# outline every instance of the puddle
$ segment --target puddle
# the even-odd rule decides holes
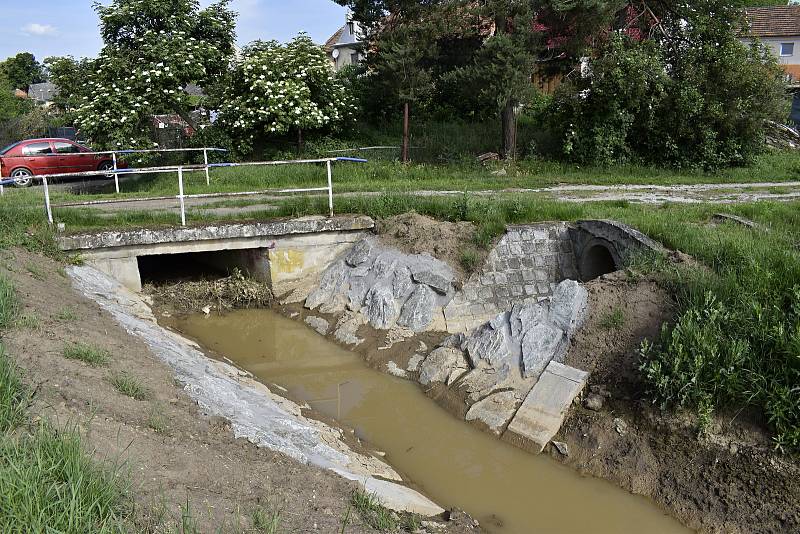
[[[220,316],[196,315],[164,321],[170,326],[234,361],[266,382],[276,383],[288,389],[293,398],[306,401],[317,410],[355,429],[358,436],[386,453],[386,460],[423,492],[445,508],[457,507],[466,511],[490,532],[499,534],[560,533],[676,533],[689,531],[648,500],[628,493],[605,481],[585,477],[545,456],[534,456],[477,430],[458,420],[425,396],[416,384],[368,368],[358,356],[322,338],[304,325],[267,310],[243,310]]]

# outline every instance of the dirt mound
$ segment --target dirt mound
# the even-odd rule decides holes
[[[414,254],[427,253],[451,266],[461,282],[471,273],[466,272],[463,259],[465,251],[472,251],[477,257],[469,262],[475,267],[480,267],[489,251],[477,249],[473,243],[476,230],[475,224],[468,222],[444,222],[412,212],[384,219],[378,220],[376,226],[378,234],[383,242],[404,252]]]
[[[565,456],[550,447],[550,455],[584,473],[610,480],[631,491],[651,498],[686,525],[704,532],[797,532],[800,525],[800,464],[774,452],[767,433],[749,414],[717,414],[706,435],[698,437],[696,417],[691,414],[660,410],[647,401],[644,384],[638,370],[638,348],[642,339],[656,337],[662,324],[671,320],[675,306],[667,293],[651,278],[629,277],[623,271],[606,275],[587,284],[590,295],[590,317],[574,339],[566,363],[592,372],[586,394],[604,397],[599,408],[575,407],[555,439],[568,444],[569,456]]]

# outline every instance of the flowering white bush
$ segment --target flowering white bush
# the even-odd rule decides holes
[[[220,96],[218,122],[234,138],[246,144],[260,136],[285,134],[291,131],[317,130],[328,127],[337,127],[352,119],[356,108],[354,100],[342,84],[336,79],[331,65],[322,48],[314,44],[307,35],[302,34],[286,45],[271,41],[257,41],[245,47],[222,88]]]
[[[84,136],[92,139],[97,145],[111,148],[151,146],[150,133],[152,114],[177,113],[189,122],[190,97],[183,91],[187,84],[194,83],[201,86],[225,72],[233,53],[235,14],[228,9],[229,0],[223,0],[201,11],[198,0],[114,0],[109,6],[97,5],[104,46],[98,58],[94,60],[95,70],[90,74],[83,92],[83,101],[76,110],[77,124]]]

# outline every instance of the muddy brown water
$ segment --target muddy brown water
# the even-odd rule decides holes
[[[386,460],[418,489],[446,508],[455,507],[465,510],[490,532],[500,534],[559,533],[675,533],[688,531],[649,500],[629,493],[603,480],[585,477],[545,456],[535,456],[507,444],[458,420],[425,396],[416,384],[369,368],[360,357],[328,341],[304,325],[267,310],[245,310],[222,315],[197,315],[168,319],[165,323],[220,355],[227,357],[265,382],[277,384],[287,389],[292,398],[307,402],[318,411],[354,429],[359,437],[377,449],[386,452]]]

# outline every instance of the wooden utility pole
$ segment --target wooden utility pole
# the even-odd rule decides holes
[[[402,144],[401,159],[403,163],[407,163],[409,160],[409,127],[410,109],[410,105],[407,100],[404,104],[403,134]]]

